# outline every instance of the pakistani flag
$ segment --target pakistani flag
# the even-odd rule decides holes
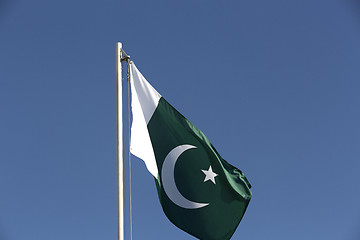
[[[199,239],[210,240],[223,240],[230,239],[243,216],[251,197],[250,184],[242,172],[225,161],[218,153],[203,133],[167,102],[145,79],[132,62],[130,68],[133,120],[131,128],[131,152],[136,156],[144,160],[149,172],[154,176],[160,201],[163,209],[170,221],[183,230]]]

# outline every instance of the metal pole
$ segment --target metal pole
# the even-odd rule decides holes
[[[122,71],[122,66],[121,62],[122,56],[122,43],[118,42],[116,49],[116,57],[117,79],[117,95],[116,93],[117,101],[117,201],[118,233],[118,240],[124,240],[125,225],[124,220],[124,185],[123,148],[123,94]]]

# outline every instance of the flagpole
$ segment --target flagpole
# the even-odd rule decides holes
[[[116,61],[117,75],[116,73],[117,81],[117,95],[116,93],[117,101],[117,217],[118,227],[117,240],[124,240],[125,231],[124,214],[124,166],[123,162],[124,162],[123,144],[124,140],[123,135],[123,92],[122,71],[122,67],[121,60],[123,56],[122,51],[122,43],[118,42],[116,46]]]

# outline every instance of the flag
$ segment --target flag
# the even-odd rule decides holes
[[[160,202],[164,212],[170,221],[184,231],[200,239],[209,240],[225,240],[230,239],[241,220],[252,196],[250,183],[242,172],[225,161],[218,153],[203,133],[174,108],[151,86],[137,69],[135,63],[130,62],[130,76],[132,97],[132,108],[133,120],[131,128],[130,151],[136,156],[143,159],[149,172],[154,176]]]

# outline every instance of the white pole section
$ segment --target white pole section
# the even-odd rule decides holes
[[[117,79],[117,95],[116,93],[117,101],[117,201],[117,205],[118,214],[117,212],[118,220],[118,240],[124,240],[125,225],[124,222],[124,185],[123,152],[123,94],[122,71],[122,66],[121,61],[122,55],[121,51],[122,47],[122,43],[118,42],[116,50],[116,57]]]

